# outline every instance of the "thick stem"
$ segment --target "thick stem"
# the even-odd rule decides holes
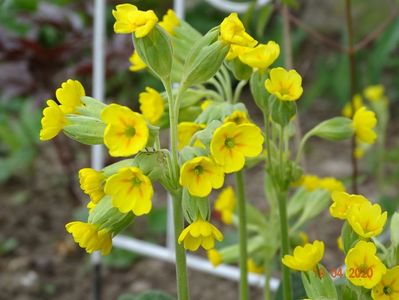
[[[347,54],[349,62],[350,82],[350,96],[352,108],[352,117],[354,114],[356,108],[353,95],[354,96],[356,92],[356,78],[355,55],[355,51],[353,48],[353,30],[352,21],[351,4],[351,0],[346,0],[345,4],[346,14],[346,20],[348,41]],[[357,183],[358,173],[358,162],[355,154],[356,146],[357,148],[356,136],[352,137],[351,150],[352,175],[352,192],[356,194],[358,193],[358,187]]]
[[[289,253],[289,247],[288,226],[287,211],[286,207],[287,193],[288,192],[279,190],[277,192],[278,198],[280,222],[281,238],[281,257]],[[290,271],[288,267],[284,265],[282,265],[283,278],[283,282],[284,300],[293,300],[292,295],[291,282]]]
[[[186,256],[183,246],[178,243],[178,235],[183,231],[184,227],[184,220],[182,210],[182,194],[183,193],[179,192],[178,196],[173,198],[173,215],[174,221],[175,243],[175,247],[176,269],[176,274],[178,294],[178,300],[189,300],[188,283],[187,277]]]
[[[240,281],[240,300],[247,300],[249,295],[248,281],[247,258],[247,235],[246,212],[245,199],[243,174],[242,171],[236,172],[236,185],[238,197],[238,206],[239,228],[239,241],[240,249],[239,253]]]
[[[174,222],[175,244],[176,270],[178,300],[189,300],[188,286],[186,260],[186,257],[184,247],[178,243],[178,235],[184,230],[184,221],[182,209],[182,192],[180,188],[176,193],[173,194],[173,214]],[[165,81],[164,86],[168,96],[170,123],[170,139],[172,159],[172,176],[177,186],[179,177],[178,148],[177,132],[179,105],[179,100],[182,88],[180,89],[176,99],[173,98],[171,83]]]

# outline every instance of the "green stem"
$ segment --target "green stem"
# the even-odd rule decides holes
[[[287,211],[286,204],[287,192],[279,190],[277,192],[278,198],[280,222],[281,238],[281,257],[289,253],[289,249],[288,226]],[[292,296],[291,281],[290,272],[289,268],[284,265],[282,265],[283,278],[283,282],[284,300],[293,300]]]
[[[267,162],[270,173],[273,173],[272,168],[273,170],[271,155],[270,135],[269,116],[269,114],[265,112],[263,112],[264,120],[264,130],[266,147],[267,155]]]
[[[235,90],[233,99],[233,103],[237,103],[240,96],[241,96],[242,90],[244,88],[248,81],[246,80],[241,80],[238,84]]]
[[[174,222],[175,244],[176,270],[178,300],[189,300],[187,273],[185,249],[178,242],[178,235],[184,230],[184,221],[182,209],[182,192],[180,187],[177,192],[173,194],[173,214]],[[178,123],[179,101],[183,87],[180,88],[175,100],[172,93],[172,87],[170,82],[164,82],[164,86],[168,96],[170,124],[170,139],[172,159],[172,178],[178,187],[179,172],[178,151],[177,128]]]
[[[176,274],[178,293],[178,300],[189,300],[188,283],[187,277],[186,256],[185,251],[182,245],[178,244],[178,235],[183,231],[184,227],[184,220],[182,210],[182,194],[180,191],[178,196],[173,198],[173,215],[174,221],[175,243],[176,270]]]
[[[240,249],[239,253],[240,279],[240,300],[248,300],[249,292],[248,284],[247,255],[247,239],[246,216],[245,195],[244,188],[243,175],[242,170],[236,173],[236,185],[238,197],[238,206],[239,228],[239,241]]]
[[[270,262],[267,260],[265,260],[264,268],[265,270],[264,274],[265,276],[264,293],[264,299],[267,300],[271,300],[270,280],[271,275],[270,268]]]

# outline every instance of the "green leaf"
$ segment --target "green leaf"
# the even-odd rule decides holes
[[[302,272],[302,281],[308,297],[311,299],[326,300],[334,300],[338,298],[337,292],[332,279],[327,271],[322,265],[318,265],[319,272],[310,271],[306,272]],[[323,275],[319,277],[318,273]]]
[[[177,300],[171,296],[160,291],[147,291],[149,292],[145,292],[137,296],[136,296],[135,300]]]

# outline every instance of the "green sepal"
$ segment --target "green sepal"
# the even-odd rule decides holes
[[[194,196],[189,193],[187,189],[183,188],[182,205],[183,212],[186,220],[190,223],[194,222],[200,218],[207,221],[210,219],[210,208],[209,201],[208,197],[200,197]]]
[[[390,226],[391,244],[395,247],[399,247],[399,213],[397,212],[395,212],[392,216]]]
[[[229,46],[218,41],[219,32],[219,28],[215,27],[209,31],[206,35],[200,38],[193,46],[188,54],[184,65],[181,85],[186,88],[196,84],[201,84],[214,76],[222,64],[229,50]]]
[[[126,167],[134,166],[134,158],[130,158],[132,159],[125,159],[109,165],[102,169],[102,171],[105,177],[107,178],[117,173],[119,169]]]
[[[100,120],[96,118],[79,115],[65,115],[69,125],[64,126],[63,130],[66,135],[72,139],[77,141],[83,144],[90,145],[103,144],[103,140],[104,132],[106,125]]]
[[[196,119],[195,122],[201,124],[207,124],[215,120],[225,121],[224,120],[225,117],[231,114],[235,111],[240,111],[247,112],[247,110],[244,104],[242,103],[232,104],[225,102],[222,102],[218,103],[214,103],[206,108]]]
[[[355,243],[359,241],[360,237],[355,233],[347,221],[343,225],[341,234],[343,243],[344,252],[347,254],[350,249],[354,247]]]
[[[264,83],[268,77],[268,73],[264,71],[256,70],[252,75],[250,79],[250,90],[256,104],[266,116],[268,116],[270,109],[271,96],[266,91]]]
[[[85,104],[82,106],[77,107],[77,110],[80,115],[94,118],[101,119],[101,113],[104,108],[106,108],[106,104],[98,100],[88,96],[81,97],[81,101]]]
[[[98,226],[99,230],[105,229],[115,235],[128,226],[133,220],[135,216],[132,212],[126,213],[122,213],[116,208],[112,204],[112,200],[110,196],[104,196],[94,208],[89,212],[88,222],[94,224]]]
[[[318,270],[312,271],[302,272],[302,281],[308,297],[309,299],[330,300],[338,299],[337,292],[333,281],[328,272],[322,265],[318,265]],[[319,273],[321,275],[319,278]]]
[[[237,80],[249,80],[253,71],[252,67],[249,66],[241,62],[238,58],[233,58],[235,59],[226,62],[227,67],[230,69],[234,76]]]
[[[201,156],[207,156],[207,153],[205,149],[191,146],[185,146],[179,153],[180,163],[182,164],[196,157]]]
[[[159,137],[160,127],[152,125],[153,124],[147,123],[147,126],[149,130],[149,135],[148,140],[146,146],[149,147],[154,147],[155,142],[159,139]]]
[[[272,106],[271,111],[272,120],[283,127],[285,127],[295,115],[296,113],[296,106],[295,102],[291,101],[282,101],[278,99],[275,98],[272,102]]]
[[[162,81],[166,83],[170,82],[171,78],[172,65],[173,61],[173,50],[171,41],[169,35],[157,24],[147,35],[141,38],[136,38],[134,34],[132,34],[133,41],[136,50],[139,56],[148,67],[151,71],[154,74]]]
[[[324,121],[316,126],[312,129],[306,135],[308,138],[312,136],[316,136],[327,140],[334,141],[339,141],[351,138],[353,136],[354,130],[352,124],[352,120],[348,118],[344,117],[334,117],[334,118]]]
[[[215,121],[210,122],[204,130],[199,131],[194,135],[196,139],[198,139],[205,145],[209,147],[210,144],[213,136],[213,134],[217,128],[218,128],[223,124],[219,121],[217,120],[213,120]]]

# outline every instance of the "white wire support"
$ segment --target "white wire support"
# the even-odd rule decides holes
[[[243,13],[247,11],[251,3],[252,2],[247,2],[241,3],[224,0],[204,0],[214,7],[220,10],[221,11],[229,13],[232,12]],[[256,4],[256,7],[260,7],[272,1],[270,0],[258,0]]]
[[[102,101],[104,101],[104,90],[105,74],[104,70],[105,60],[104,52],[105,44],[105,0],[94,0],[94,12],[93,16],[94,20],[93,25],[93,48],[92,52],[93,54],[92,71],[93,69],[92,78],[93,85],[92,88],[92,94],[95,99]],[[104,151],[102,145],[95,145],[91,147],[91,165],[93,169],[100,170],[104,167]],[[101,261],[101,257],[98,252],[94,252],[91,256],[91,261],[93,265],[99,265]]]
[[[175,262],[175,257],[174,252],[164,247],[125,236],[119,235],[113,239],[113,246],[140,254],[147,257],[155,258],[162,261],[173,263]],[[239,281],[240,277],[240,272],[239,268],[232,266],[223,264],[215,268],[211,264],[208,260],[194,255],[187,255],[187,266],[188,268],[200,271],[204,273],[215,275],[219,277],[234,281]],[[248,281],[251,286],[263,287],[265,283],[265,279],[263,275],[248,273]],[[270,288],[272,291],[276,291],[280,282],[277,278],[270,278]]]

